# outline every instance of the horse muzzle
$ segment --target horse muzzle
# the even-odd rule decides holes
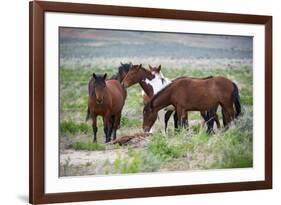
[[[103,103],[103,99],[96,99],[96,103],[100,105],[101,104]]]
[[[143,127],[144,132],[146,133],[150,133],[150,128],[149,127],[145,127],[144,129]]]

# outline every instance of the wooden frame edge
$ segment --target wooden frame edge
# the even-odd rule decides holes
[[[272,29],[273,18],[272,16],[268,16],[265,24],[265,180],[267,184],[268,188],[272,188],[273,173],[272,168],[272,35],[273,27]]]
[[[44,11],[41,7],[39,2],[29,2],[29,30],[30,34],[29,51],[30,58],[29,59],[29,64],[30,68],[29,75],[29,90],[30,96],[29,113],[30,117],[29,124],[29,167],[30,171],[29,176],[29,188],[30,192],[29,197],[29,202],[33,204],[41,203],[45,195],[44,190],[44,161],[41,160],[44,159]],[[36,59],[34,56],[36,52]]]

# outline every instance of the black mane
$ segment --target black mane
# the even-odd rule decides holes
[[[118,73],[112,76],[110,79],[118,80],[119,81],[123,80],[122,78],[122,74],[124,73],[128,73],[130,68],[132,67],[132,63],[121,63],[121,64],[118,68]]]

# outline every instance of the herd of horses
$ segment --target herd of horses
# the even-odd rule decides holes
[[[199,111],[204,121],[207,125],[207,133],[213,132],[214,121],[220,129],[220,123],[217,112],[219,106],[221,106],[222,118],[224,127],[228,127],[229,123],[237,117],[241,112],[241,108],[239,92],[237,85],[230,80],[224,77],[215,77],[211,76],[203,78],[183,77],[176,78],[172,81],[165,77],[161,71],[161,65],[157,67],[153,67],[149,65],[149,69],[144,68],[142,64],[138,65],[134,65],[132,63],[120,64],[117,74],[107,79],[107,74],[101,75],[93,74],[88,84],[88,106],[86,120],[92,118],[93,140],[95,143],[97,139],[97,116],[102,116],[104,125],[105,141],[106,143],[116,139],[116,133],[120,126],[120,122],[122,111],[127,95],[127,89],[131,86],[137,84],[141,85],[144,106],[143,113],[143,131],[150,132],[158,116],[158,112],[164,112],[165,132],[169,119],[174,112],[174,128],[188,128],[188,111]]]

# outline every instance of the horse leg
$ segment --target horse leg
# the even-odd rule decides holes
[[[164,120],[165,124],[165,133],[167,129],[168,122],[172,113],[173,113],[173,110],[168,110],[165,114]]]
[[[220,123],[219,118],[217,112],[218,108],[218,104],[214,109],[214,119],[216,123],[218,129],[220,129],[221,125],[220,127]]]
[[[106,137],[105,143],[107,143],[111,141],[112,124],[111,119],[111,115],[107,115],[105,116],[104,117],[104,125],[105,139]]]
[[[203,125],[208,121],[208,117],[206,113],[206,111],[200,111],[200,114],[203,119],[203,123],[202,121],[201,126],[205,126]]]
[[[116,130],[114,128],[116,117],[115,115],[112,115],[111,119],[112,123],[112,128],[110,136],[111,136],[114,141],[116,137]]]
[[[223,109],[224,108],[221,109],[223,122],[224,127],[226,127],[227,123],[226,122],[225,113]]]
[[[217,112],[215,112],[214,115],[214,119],[216,123],[218,129],[220,129],[221,125],[220,127],[220,123],[219,118]]]
[[[93,136],[94,134],[93,138],[93,142],[96,143],[97,139],[96,140],[97,129],[98,131],[97,126],[96,120],[96,116],[95,114],[92,118],[92,122]]]
[[[234,110],[233,106],[231,102],[227,103],[222,104],[223,114],[224,127],[225,126],[227,128],[229,124],[234,118]]]
[[[182,125],[182,121],[181,114],[181,110],[178,106],[176,109],[177,117],[177,124],[181,129]]]
[[[176,110],[177,114],[178,122],[179,127],[181,128],[185,126],[184,123],[186,123],[186,113],[181,107],[177,107]]]
[[[121,117],[121,113],[117,113],[119,114],[115,115],[113,126],[113,140],[117,139],[116,138],[117,129],[119,128],[120,124]]]
[[[215,122],[214,117],[214,109],[213,111],[212,109],[208,111],[207,114],[208,121],[207,122],[207,128],[208,126],[207,130],[207,133],[210,134],[213,132],[214,120]]]
[[[177,112],[175,112],[173,118],[174,116],[174,128],[177,129],[178,129],[178,121]]]
[[[186,128],[184,129],[188,128],[188,115],[187,111],[183,111],[182,114],[182,124],[183,128]]]

